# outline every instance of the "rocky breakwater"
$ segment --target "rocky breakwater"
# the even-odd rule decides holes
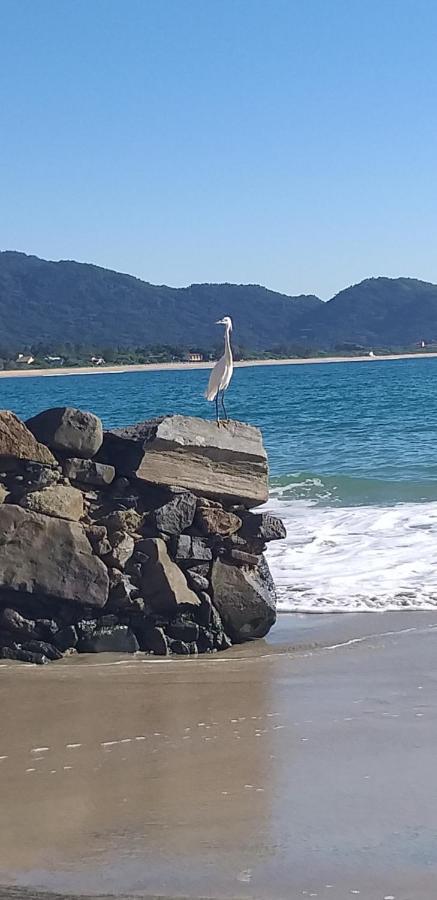
[[[236,643],[264,636],[276,619],[275,588],[263,553],[268,541],[285,537],[283,522],[264,512],[251,512],[268,498],[268,465],[259,429],[234,421],[218,429],[214,422],[179,416],[169,416],[104,433],[98,417],[69,407],[45,411],[24,423],[9,411],[0,411],[0,657],[42,664],[72,652],[145,652],[163,656],[221,651]]]

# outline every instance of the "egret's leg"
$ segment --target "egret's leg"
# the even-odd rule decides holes
[[[215,399],[216,407],[216,418],[217,426],[220,427],[219,407],[218,405],[219,399],[219,391],[217,391]]]
[[[224,414],[224,417],[226,421],[228,421],[228,417],[224,401],[224,389],[221,394],[221,402]]]

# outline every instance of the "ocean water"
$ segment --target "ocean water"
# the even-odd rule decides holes
[[[230,417],[261,426],[270,461],[271,490],[268,508],[282,516],[287,526],[287,539],[269,546],[268,557],[278,588],[280,608],[289,611],[337,611],[387,609],[428,609],[437,607],[437,359],[427,359],[237,368],[226,399]],[[174,412],[211,417],[214,408],[202,398],[209,373],[203,370],[174,371],[0,379],[0,407],[13,409],[23,419],[49,406],[72,404],[97,413],[108,427],[131,423],[160,414]]]

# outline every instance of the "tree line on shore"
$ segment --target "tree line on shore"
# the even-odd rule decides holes
[[[18,352],[10,348],[0,346],[0,370],[7,371],[26,369],[69,368],[91,366],[99,367],[119,365],[139,365],[155,363],[202,361],[208,362],[217,359],[222,351],[221,344],[211,348],[187,348],[163,344],[143,347],[102,347],[83,344],[73,344],[68,342],[57,346],[39,343],[25,346]],[[437,350],[437,343],[424,346],[371,347],[357,344],[345,343],[338,344],[327,350],[309,346],[305,348],[293,345],[278,345],[264,351],[248,348],[237,344],[233,346],[235,361],[252,360],[297,358],[298,359],[331,357],[329,356],[354,357],[372,354],[383,356],[392,354],[411,353],[425,353]]]

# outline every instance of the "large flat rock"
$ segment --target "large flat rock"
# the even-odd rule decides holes
[[[29,511],[13,504],[3,504],[0,508],[0,600],[2,590],[15,591],[58,598],[90,606],[103,607],[108,599],[109,582],[107,570],[102,561],[92,554],[92,549],[81,524]]]
[[[105,432],[101,456],[104,461],[115,466],[118,475],[135,476],[144,481],[156,485],[177,485],[193,492],[198,495],[231,503],[240,503],[248,508],[262,504],[268,498],[268,465],[260,429],[240,422],[231,421],[219,428],[215,422],[197,418],[174,415],[144,422],[136,425]]]

